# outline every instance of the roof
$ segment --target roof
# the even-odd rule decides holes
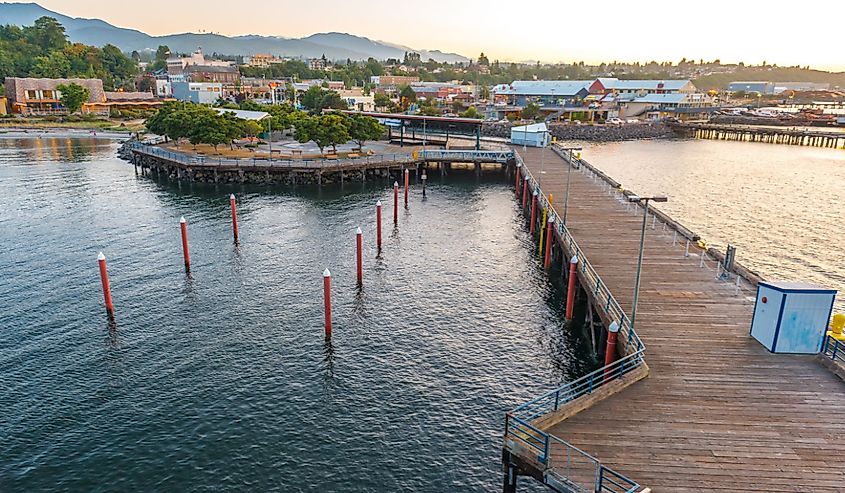
[[[76,84],[84,87],[89,90],[89,96],[88,103],[97,103],[105,101],[105,97],[102,79],[63,78],[59,79],[41,78],[30,78],[8,77],[5,79],[6,95],[10,97],[16,102],[24,102],[27,100],[26,95],[26,90],[56,90],[58,85],[65,84]]]
[[[606,89],[623,90],[656,90],[660,89],[665,90],[679,90],[691,83],[689,80],[630,80],[608,79],[600,79]]]
[[[515,127],[510,128],[512,133],[535,133],[548,132],[548,128],[545,123],[538,123]]]
[[[785,291],[792,292],[796,291],[829,293],[836,293],[836,290],[811,283],[803,282],[779,281],[760,281],[758,285],[770,287],[779,291]]]
[[[259,121],[270,116],[269,112],[260,111],[240,110],[236,109],[220,108],[213,108],[220,114],[229,113],[234,115],[237,119],[238,118],[246,120]]]
[[[574,96],[583,91],[587,90],[594,80],[574,80],[552,81],[538,80],[540,81],[514,81],[509,85],[496,86],[495,90],[501,87],[501,89],[496,91],[497,94],[537,96],[547,95],[570,96]]]
[[[201,65],[189,65],[183,70],[186,72],[193,73],[197,72],[218,73],[238,73],[238,68],[231,66],[223,66]]]
[[[688,95],[679,93],[670,93],[668,94],[649,94],[632,99],[632,102],[639,103],[653,103],[657,104],[666,103],[679,103],[683,102],[687,99]]]

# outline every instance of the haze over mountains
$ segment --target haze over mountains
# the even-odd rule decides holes
[[[436,50],[421,50],[344,33],[320,33],[302,38],[289,38],[253,35],[229,37],[216,34],[185,33],[162,36],[152,36],[137,30],[117,27],[98,19],[75,18],[51,11],[35,3],[0,3],[0,24],[30,25],[41,16],[54,17],[64,26],[70,40],[100,47],[106,44],[112,44],[127,52],[147,50],[154,50],[160,45],[166,45],[174,52],[190,53],[200,46],[208,54],[215,53],[229,55],[250,55],[258,53],[267,53],[279,56],[315,58],[325,55],[329,60],[364,60],[371,57],[381,60],[392,58],[402,59],[405,52],[413,51],[420,53],[422,60],[432,59],[449,62],[467,62],[468,58],[458,54],[446,53]]]

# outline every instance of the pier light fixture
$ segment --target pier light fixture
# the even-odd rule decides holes
[[[643,217],[636,273],[634,289],[630,322],[631,329],[635,328],[637,310],[641,276],[646,226],[650,202],[668,202],[668,197],[664,195],[660,195],[648,197],[643,197],[635,195],[628,195],[628,202],[642,203],[644,212]]]
[[[583,147],[562,147],[562,151],[568,151],[569,155],[567,175],[567,179],[566,192],[564,200],[564,211],[562,217],[562,224],[566,225],[567,216],[568,208],[568,199],[570,186],[571,176],[571,171],[573,167],[573,151],[581,151]]]

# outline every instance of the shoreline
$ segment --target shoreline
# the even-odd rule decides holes
[[[87,128],[59,127],[26,127],[28,126],[4,127],[0,126],[0,138],[19,138],[62,137],[66,137],[70,138],[77,137],[97,138],[106,139],[120,139],[129,140],[134,132],[122,132],[110,130],[102,130]]]

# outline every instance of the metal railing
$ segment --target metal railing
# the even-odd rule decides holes
[[[534,426],[533,421],[595,391],[642,366],[644,362],[644,344],[631,326],[628,318],[562,221],[556,221],[557,230],[564,245],[571,255],[578,255],[578,269],[583,286],[590,291],[598,308],[619,325],[618,342],[621,346],[623,357],[584,376],[557,388],[519,406],[506,415],[505,439],[534,455],[545,470],[546,483],[557,482],[577,491],[593,492],[626,493],[637,491],[639,484],[605,466],[596,459],[573,445]],[[549,208],[552,214],[557,214],[540,189],[538,182],[533,176],[519,154],[515,152],[515,159],[530,186],[530,191],[538,191],[538,202],[540,206]],[[572,463],[582,464],[574,469]]]
[[[835,338],[830,335],[826,335],[823,343],[822,354],[828,357],[832,360],[840,363],[845,364],[845,343]]]
[[[507,163],[514,159],[515,154],[511,149],[505,150],[428,150],[418,151],[417,154],[421,160],[430,161],[443,161],[472,162],[477,161],[486,162]]]
[[[254,168],[307,168],[311,169],[334,168],[354,168],[362,165],[387,163],[394,164],[414,163],[419,160],[411,153],[401,153],[383,154],[356,158],[334,159],[303,159],[299,160],[287,159],[233,158],[213,157],[176,152],[139,142],[132,142],[129,148],[133,151],[189,166],[208,167],[234,167],[247,169]]]

